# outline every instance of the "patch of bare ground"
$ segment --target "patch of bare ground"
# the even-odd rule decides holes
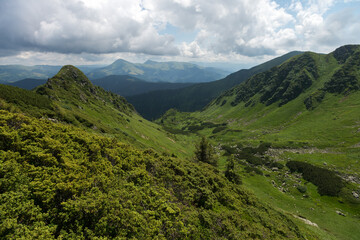
[[[316,223],[312,222],[309,220],[303,217],[295,215],[292,216],[294,217],[301,220],[306,224],[316,227],[318,227],[318,225]]]

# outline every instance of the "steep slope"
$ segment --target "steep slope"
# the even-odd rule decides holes
[[[242,175],[244,185],[253,190],[257,196],[287,213],[304,217],[311,224],[328,233],[321,239],[356,239],[359,234],[360,192],[360,167],[359,163],[360,145],[359,123],[360,119],[360,45],[346,45],[329,54],[319,54],[308,52],[290,59],[277,67],[256,75],[239,85],[225,92],[200,112],[190,113],[183,113],[172,110],[168,112],[158,121],[171,131],[186,134],[196,133],[207,136],[217,143],[223,154],[219,160],[220,168],[225,169],[229,156],[234,156],[235,162],[240,165],[238,173]]]
[[[289,53],[249,69],[244,69],[229,75],[223,79],[207,83],[199,83],[188,87],[175,90],[171,90],[157,91],[146,93],[136,96],[127,97],[127,100],[134,105],[141,115],[147,119],[157,119],[168,110],[172,108],[176,108],[180,111],[190,112],[200,110],[208,104],[212,100],[226,90],[227,90],[244,81],[253,75],[267,70],[282,63],[288,59],[301,53],[302,52],[291,52]]]
[[[44,85],[34,91],[30,91],[0,84],[0,239],[7,239],[211,239],[317,239],[317,232],[307,228],[304,224],[293,219],[291,215],[284,214],[262,203],[243,187],[230,181],[217,169],[205,163],[192,161],[184,157],[182,151],[192,150],[192,147],[182,145],[168,138],[168,134],[158,129],[160,127],[141,118],[123,98],[93,85],[80,70],[72,66],[65,66]],[[135,144],[128,145],[119,139]],[[132,133],[133,139],[128,140]]]
[[[180,143],[174,144],[175,140],[166,132],[157,125],[146,120],[136,113],[132,105],[126,102],[124,98],[112,93],[106,91],[99,87],[93,85],[80,70],[72,66],[64,66],[59,72],[44,85],[39,87],[32,92],[10,86],[0,85],[1,89],[0,97],[7,103],[11,105],[6,109],[14,109],[14,111],[23,112],[32,116],[48,118],[54,121],[62,122],[80,127],[88,131],[96,132],[102,134],[110,134],[115,136],[123,141],[142,148],[152,148],[170,154],[177,153],[177,155],[190,155],[192,150]]]
[[[359,86],[359,69],[360,64],[359,46],[355,45],[342,47],[327,55],[308,53],[298,56],[283,64],[266,72],[257,75],[240,85],[226,92],[212,102],[202,114],[214,116],[221,114],[224,118],[239,118],[243,123],[248,122],[247,128],[262,129],[271,129],[272,133],[283,132],[290,127],[294,131],[300,131],[292,134],[298,138],[304,134],[303,129],[308,124],[313,125],[311,129],[312,135],[305,138],[315,137],[316,133],[330,126],[316,121],[318,118],[329,117],[329,120],[334,118],[329,115],[317,116],[318,112],[322,110],[342,107],[349,109],[356,105]],[[330,141],[329,135],[320,134],[319,142]],[[341,128],[346,128],[341,120],[333,123]],[[352,52],[347,56],[337,57],[339,52]],[[353,115],[350,120],[354,126],[357,119],[357,115]],[[352,126],[348,122],[346,126]]]
[[[206,239],[213,238],[236,239],[308,239],[317,237],[300,224],[296,225],[289,217],[261,203],[243,188],[226,180],[217,170],[205,163],[198,163],[159,155],[151,150],[141,151],[114,139],[87,132],[81,129],[43,119],[37,119],[0,110],[0,193],[0,205],[2,213],[0,217],[0,238],[53,239],[113,239],[117,238],[136,239]]]
[[[229,72],[214,68],[205,68],[194,64],[181,62],[162,62],[148,61],[142,64],[140,63],[133,63],[120,59],[110,65],[93,71],[88,74],[90,79],[95,79],[113,75],[129,75],[152,82],[160,82],[184,83],[195,82],[207,82],[219,79],[225,76]]]
[[[176,89],[186,87],[192,85],[192,83],[180,83],[158,82],[149,82],[133,77],[126,75],[112,75],[101,78],[92,80],[92,83],[105,89],[112,92],[122,96],[129,96],[136,95],[148,92],[157,90],[172,89]]]

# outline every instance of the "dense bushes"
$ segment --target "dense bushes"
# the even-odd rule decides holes
[[[303,174],[303,178],[308,181],[311,182],[318,187],[319,194],[323,195],[334,196],[338,196],[344,184],[343,180],[332,171],[327,169],[312,165],[308,163],[296,161],[289,161],[286,165],[290,170],[292,172],[298,172]]]
[[[295,224],[279,213],[261,204],[251,195],[235,184],[222,177],[215,168],[201,162],[195,163],[186,160],[161,156],[153,151],[140,151],[113,139],[89,133],[70,126],[10,113],[2,110],[0,116],[0,238],[5,239],[132,239],[206,239],[213,238],[224,239],[271,238],[275,239],[302,238],[301,234]]]

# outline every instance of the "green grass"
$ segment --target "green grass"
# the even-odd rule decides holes
[[[210,137],[215,144],[233,145],[239,143],[245,146],[257,147],[261,142],[270,142],[273,149],[271,153],[266,153],[271,160],[278,161],[285,165],[288,160],[302,161],[337,172],[341,176],[351,175],[359,178],[360,168],[359,160],[360,154],[360,91],[355,91],[336,93],[327,92],[321,102],[314,106],[314,110],[308,110],[304,103],[306,99],[319,91],[327,91],[322,88],[343,65],[339,64],[332,54],[322,55],[310,53],[317,68],[318,77],[313,79],[313,84],[293,100],[280,107],[279,101],[267,106],[260,101],[262,93],[257,93],[249,99],[254,103],[247,106],[246,102],[240,102],[235,107],[230,104],[237,98],[232,89],[210,104],[202,112],[172,114],[170,122],[163,118],[165,126],[170,125],[175,128],[207,121],[217,124],[227,123],[227,130],[213,134],[210,129],[199,130],[196,134],[202,134]],[[269,177],[256,175],[252,176],[247,173],[242,172],[244,186],[252,190],[258,198],[290,216],[294,214],[302,216],[318,224],[319,228],[314,227],[303,224],[304,228],[309,229],[322,239],[357,239],[360,234],[360,202],[353,197],[351,192],[360,189],[360,184],[348,182],[339,197],[319,196],[315,186],[302,180],[302,184],[306,184],[309,198],[305,198],[293,185],[298,183],[293,179],[284,179],[284,172],[287,168],[278,172],[270,172],[265,167],[264,174]],[[271,185],[271,179],[278,183],[287,182],[289,192],[283,193]],[[225,171],[227,157],[221,156],[218,160],[220,170]],[[343,211],[347,217],[340,216],[336,213],[337,209]],[[360,82],[359,75],[357,70],[357,77]],[[309,235],[308,239],[312,239]]]
[[[307,193],[310,197],[307,199],[302,197],[302,194],[298,193],[296,189],[291,194],[281,192],[276,188],[272,186],[269,178],[257,175],[253,176],[248,176],[243,178],[243,185],[252,190],[258,198],[279,210],[283,211],[290,216],[295,215],[302,216],[311,221],[317,224],[320,228],[312,227],[307,227],[316,233],[320,233],[323,239],[351,239],[356,240],[360,234],[359,221],[359,212],[354,211],[353,206],[341,204],[335,199],[331,197],[321,196],[316,192],[316,187],[308,182],[307,186],[308,190]],[[340,210],[348,215],[345,217],[341,216],[336,213],[336,210]]]

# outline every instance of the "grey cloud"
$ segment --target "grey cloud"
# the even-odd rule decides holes
[[[145,12],[141,12],[140,5],[137,9],[134,1],[129,0],[128,5],[132,4],[135,8],[127,9],[127,6],[116,6],[116,1],[111,2],[103,1],[104,5],[102,9],[96,9],[88,7],[80,1],[60,0],[51,1],[37,0],[14,0],[10,1],[0,1],[0,17],[0,52],[3,54],[13,54],[18,51],[39,51],[65,53],[100,53],[131,52],[153,54],[165,54],[174,55],[180,52],[174,44],[174,39],[170,36],[159,35],[153,24],[153,20]]]
[[[247,56],[255,56],[265,54],[274,54],[275,51],[265,44],[265,40],[270,38],[274,39],[280,29],[293,20],[293,17],[283,9],[278,7],[275,3],[265,0],[225,0],[221,1],[215,0],[182,1],[154,0],[144,0],[147,4],[152,13],[159,16],[166,16],[167,21],[173,25],[183,29],[200,30],[200,32],[195,40],[200,48],[208,52],[210,51],[217,54],[224,54],[235,53]],[[276,49],[277,45],[272,45],[273,49]]]
[[[276,53],[274,49],[268,48],[261,46],[257,47],[253,47],[244,45],[240,46],[236,46],[236,49],[235,47],[234,52],[238,53],[245,56],[251,57],[267,55],[275,55]]]

